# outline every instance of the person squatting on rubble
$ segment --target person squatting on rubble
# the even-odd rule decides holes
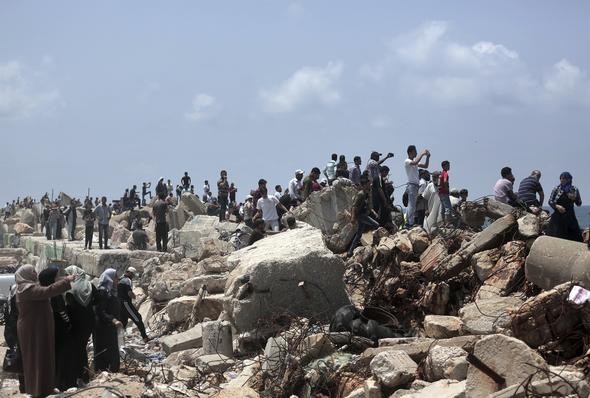
[[[184,175],[181,179],[182,189],[183,187],[185,191],[188,191],[190,189],[191,183],[192,182],[190,177],[186,171],[185,170]]]
[[[544,192],[542,187],[540,183],[541,176],[541,172],[538,170],[534,170],[529,177],[524,178],[519,184],[518,195],[518,199],[522,204],[528,208],[532,206],[540,208],[543,204],[544,200]]]
[[[358,244],[366,227],[373,229],[379,228],[379,224],[375,218],[378,218],[378,214],[373,210],[371,202],[371,181],[365,174],[361,178],[361,188],[355,196],[351,213],[351,221],[353,225],[356,224],[357,226],[356,232],[350,245],[348,252],[348,256],[351,257],[355,248]]]
[[[70,283],[75,280],[75,276],[69,275],[48,286],[40,286],[35,268],[28,264],[20,267],[15,274],[16,287],[16,300],[18,311],[17,332],[22,361],[25,388],[24,392],[35,397],[43,397],[51,394],[56,386],[55,373],[56,368],[55,345],[55,335],[54,318],[51,306],[50,298],[61,295],[71,288]]]
[[[583,236],[574,209],[574,205],[581,206],[582,202],[579,189],[572,184],[573,178],[571,174],[567,171],[560,174],[560,184],[552,190],[548,203],[554,211],[552,215],[548,226],[546,230],[547,235],[569,240],[583,242]]]
[[[217,183],[218,191],[218,202],[220,206],[219,221],[222,222],[226,220],[226,214],[228,206],[228,200],[229,191],[230,187],[227,178],[227,170],[221,170],[220,174],[220,178]]]
[[[109,221],[112,215],[112,212],[109,206],[107,206],[107,199],[104,195],[101,199],[101,204],[95,208],[94,212],[97,220],[98,220],[99,244],[99,249],[109,249],[108,242],[109,225]],[[104,240],[104,245],[102,244]]]
[[[118,328],[122,327],[122,323],[118,320],[120,311],[120,305],[117,295],[117,288],[118,278],[115,269],[107,268],[101,275],[99,279],[99,284],[96,295],[95,310],[95,322],[93,334],[94,356],[94,367],[96,371],[101,371],[118,372],[120,364],[118,341]]]
[[[135,250],[147,250],[148,246],[149,238],[146,231],[143,228],[143,224],[141,221],[137,221],[135,230],[132,232],[132,236],[133,244]]]
[[[518,206],[518,199],[516,195],[513,191],[513,184],[515,180],[514,176],[510,167],[503,167],[501,170],[501,177],[496,183],[493,188],[495,200],[513,206]]]
[[[153,217],[156,223],[155,229],[156,235],[156,243],[157,251],[162,252],[167,252],[168,234],[168,224],[166,218],[167,213],[169,204],[166,200],[166,195],[163,193],[161,193],[156,201],[153,206],[152,213],[153,211]]]
[[[144,341],[147,342],[148,338],[143,321],[141,316],[133,304],[133,300],[136,296],[133,292],[133,285],[132,280],[137,272],[134,267],[129,267],[124,273],[123,277],[119,280],[117,288],[118,297],[120,301],[121,305],[119,320],[120,320],[124,328],[126,328],[128,323],[130,317],[137,327]]]
[[[61,383],[65,389],[81,385],[90,381],[87,346],[94,327],[94,311],[93,307],[95,303],[96,289],[90,281],[89,276],[80,268],[75,265],[71,265],[65,268],[65,273],[76,278],[71,284],[71,289],[66,292],[65,297],[66,306],[71,326],[68,342],[68,362],[66,368],[61,371]]]
[[[413,144],[407,147],[407,153],[408,157],[405,161],[405,169],[407,178],[408,205],[406,219],[408,229],[414,226],[415,218],[414,220],[419,186],[419,179],[418,168],[422,168],[427,169],[429,166],[430,154],[430,150],[425,150],[418,156],[416,148]],[[425,163],[420,163],[425,156],[426,158]]]

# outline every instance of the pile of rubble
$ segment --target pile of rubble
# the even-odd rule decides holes
[[[0,249],[0,265],[34,263],[40,268],[53,261],[78,264],[94,276],[111,265],[121,271],[132,264],[142,274],[135,287],[136,303],[153,340],[142,344],[134,325],[128,328],[121,374],[98,373],[87,387],[77,391],[79,396],[212,397],[461,397],[590,396],[588,338],[590,283],[590,252],[586,245],[540,235],[548,217],[524,213],[494,201],[468,202],[461,206],[461,227],[440,227],[430,235],[420,228],[393,232],[380,229],[366,233],[350,259],[345,253],[354,233],[349,212],[356,190],[340,182],[315,194],[291,214],[298,220],[296,228],[259,240],[253,246],[243,247],[250,230],[242,224],[218,222],[216,217],[206,216],[206,206],[187,192],[169,216],[171,253],[128,250],[130,212],[112,218],[111,226],[115,251],[83,251],[78,242],[49,242],[37,233],[16,232],[20,222],[39,230],[34,218],[17,218],[0,224],[4,242],[21,248]],[[153,245],[154,233],[148,207],[140,212]]]

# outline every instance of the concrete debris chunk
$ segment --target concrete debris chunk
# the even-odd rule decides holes
[[[454,337],[461,335],[463,331],[463,323],[461,319],[457,317],[440,315],[427,315],[424,320],[424,327],[426,335],[431,338],[442,339]]]
[[[468,366],[469,365],[466,359],[468,353],[460,347],[444,347],[435,345],[429,352],[425,362],[424,371],[426,380],[431,382],[443,379],[463,380],[466,379]]]
[[[475,360],[467,359],[470,363],[467,374],[466,395],[473,398],[484,397],[515,384],[519,384],[530,376],[540,374],[548,369],[546,362],[537,352],[527,346],[524,342],[512,337],[497,334],[485,337],[476,343],[473,354]],[[540,377],[533,377],[533,381],[537,381]],[[486,368],[478,364],[483,364]]]
[[[202,347],[202,329],[200,323],[192,328],[180,333],[165,336],[159,339],[160,342],[165,353],[169,355],[174,352]]]
[[[401,385],[405,384],[414,380],[418,366],[405,351],[400,351],[392,350],[379,353],[373,359],[370,364],[370,368],[373,375],[382,385],[388,388],[395,388]]]

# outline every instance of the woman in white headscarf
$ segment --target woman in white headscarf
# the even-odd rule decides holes
[[[118,278],[115,269],[109,268],[102,273],[99,279],[99,286],[97,291],[94,309],[95,313],[95,327],[93,333],[94,355],[94,366],[96,371],[103,371],[118,372],[120,364],[119,352],[117,334],[117,328],[123,326],[118,319],[120,311],[120,303],[117,297],[116,287],[118,282]]]
[[[56,386],[55,375],[55,343],[54,318],[49,298],[62,294],[70,288],[70,282],[74,281],[74,276],[65,277],[48,286],[40,286],[35,268],[31,265],[22,265],[15,274],[15,278],[17,286],[16,293],[16,301],[19,315],[17,325],[18,342],[21,350],[25,387],[25,392],[35,397],[41,397],[51,394]]]
[[[422,194],[427,203],[426,216],[424,220],[423,228],[429,233],[436,229],[439,222],[443,220],[440,211],[441,202],[438,193],[438,181],[440,173],[436,171],[432,173],[432,180],[428,184]]]
[[[65,268],[65,273],[69,275],[74,275],[77,279],[73,282],[70,290],[66,292],[65,299],[71,325],[70,351],[71,353],[68,365],[61,373],[61,383],[68,388],[77,386],[79,379],[85,383],[89,383],[87,343],[94,327],[94,313],[93,306],[96,295],[96,289],[92,284],[88,275],[80,268],[74,265]]]

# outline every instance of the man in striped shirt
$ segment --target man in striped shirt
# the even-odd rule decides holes
[[[518,199],[522,202],[528,207],[531,206],[542,207],[544,200],[544,194],[543,189],[540,183],[541,173],[539,170],[534,170],[529,177],[524,178],[520,183],[518,191]],[[537,194],[539,195],[537,200]]]

